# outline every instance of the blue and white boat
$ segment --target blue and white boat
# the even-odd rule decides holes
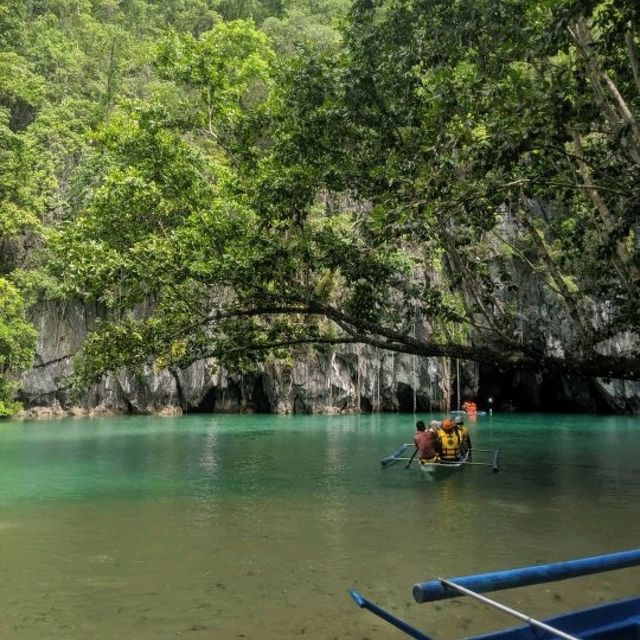
[[[471,450],[475,454],[491,454],[492,462],[473,462],[469,460],[470,455],[467,451],[462,459],[457,461],[444,461],[423,463],[415,459],[415,465],[423,473],[429,476],[435,476],[446,475],[470,465],[490,466],[493,472],[499,472],[499,450],[474,449]],[[413,443],[404,443],[395,451],[381,460],[381,466],[384,468],[392,465],[398,462],[406,462],[405,468],[409,468],[416,457],[417,450]],[[409,457],[406,452],[409,447],[414,447],[414,453]]]
[[[450,411],[451,415],[456,416],[467,416],[465,415],[474,416],[484,416],[491,415],[491,414],[484,410],[474,412],[470,414],[467,411],[458,409],[460,410],[452,410]]]
[[[635,596],[565,613],[551,618],[538,620],[480,594],[499,590],[545,583],[640,565],[640,548],[627,551],[560,562],[447,579],[441,578],[413,585],[413,598],[420,603],[431,602],[455,597],[468,596],[520,620],[526,625],[468,637],[467,640],[548,640],[561,637],[565,640],[640,640],[640,596]],[[409,636],[418,640],[434,640],[430,636],[369,601],[356,591],[351,591],[351,595],[357,605],[372,612]]]

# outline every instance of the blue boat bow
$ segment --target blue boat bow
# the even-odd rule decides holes
[[[546,640],[557,637],[573,640],[640,640],[640,595],[566,613],[540,621],[491,600],[479,593],[544,583],[640,565],[640,548],[627,551],[561,562],[481,574],[476,574],[449,579],[440,578],[414,585],[413,594],[416,601],[422,603],[466,595],[486,603],[527,623],[527,625],[470,637],[466,640]],[[352,591],[351,595],[359,606],[374,613],[411,637],[421,640],[432,640],[429,636],[369,601],[357,592]]]

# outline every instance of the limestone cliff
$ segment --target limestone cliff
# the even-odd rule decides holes
[[[71,370],[72,358],[95,323],[100,310],[80,303],[68,303],[63,306],[43,308],[33,318],[39,333],[36,365],[22,375],[22,399],[28,414],[35,414],[172,413],[199,411],[222,412],[327,413],[370,411],[446,410],[451,393],[447,362],[351,346],[331,351],[324,355],[311,355],[299,361],[292,367],[279,364],[263,364],[253,373],[243,375],[215,367],[215,362],[201,360],[180,371],[153,371],[150,367],[141,375],[123,372],[107,376],[80,398],[72,399],[65,381]]]
[[[198,361],[180,371],[154,371],[149,368],[142,376],[124,372],[107,376],[80,398],[72,399],[66,384],[74,356],[101,312],[96,307],[75,302],[41,308],[32,318],[39,333],[36,364],[22,376],[22,399],[27,415],[129,413],[236,412],[323,413],[393,411],[447,411],[457,400],[456,366],[444,359],[431,359],[379,351],[371,348],[351,346],[333,350],[324,355],[310,355],[290,367],[279,364],[263,364],[253,373],[243,375],[217,368],[213,361]],[[552,380],[535,374],[503,372],[465,362],[460,367],[460,395],[476,398],[482,408],[490,395],[494,398],[496,410],[551,411],[563,410],[574,411],[640,413],[640,384],[621,381],[592,381],[562,378]],[[625,349],[628,345],[611,344],[611,349]]]

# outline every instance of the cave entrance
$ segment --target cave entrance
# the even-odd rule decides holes
[[[269,414],[273,412],[270,400],[266,392],[264,382],[266,378],[262,375],[258,375],[254,382],[251,394],[251,402],[254,413],[260,413]]]
[[[247,412],[272,414],[272,406],[264,387],[264,378],[261,374],[253,378],[246,377],[241,384],[231,381],[226,388],[221,389],[217,387],[210,388],[205,394],[198,405],[189,408],[186,413],[242,413]]]
[[[215,411],[216,399],[217,394],[215,387],[211,387],[205,394],[198,405],[191,407],[187,410],[187,413],[212,413]]]
[[[396,395],[398,404],[398,411],[412,413],[414,412],[414,390],[410,385],[403,383],[398,383]]]
[[[424,393],[418,392],[414,392],[414,388],[410,385],[405,383],[398,383],[396,395],[397,401],[398,411],[408,413],[421,412],[431,411],[431,404],[428,397]]]
[[[611,413],[611,409],[599,390],[591,380],[580,378],[519,371],[502,371],[496,367],[480,365],[477,399],[478,407],[483,410],[489,408],[488,397],[493,398],[493,409],[497,412],[507,412],[511,411],[526,412],[561,413]]]

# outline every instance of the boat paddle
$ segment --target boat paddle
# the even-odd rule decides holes
[[[405,466],[405,469],[408,469],[410,466],[415,456],[418,451],[418,447],[416,447],[409,461]]]

